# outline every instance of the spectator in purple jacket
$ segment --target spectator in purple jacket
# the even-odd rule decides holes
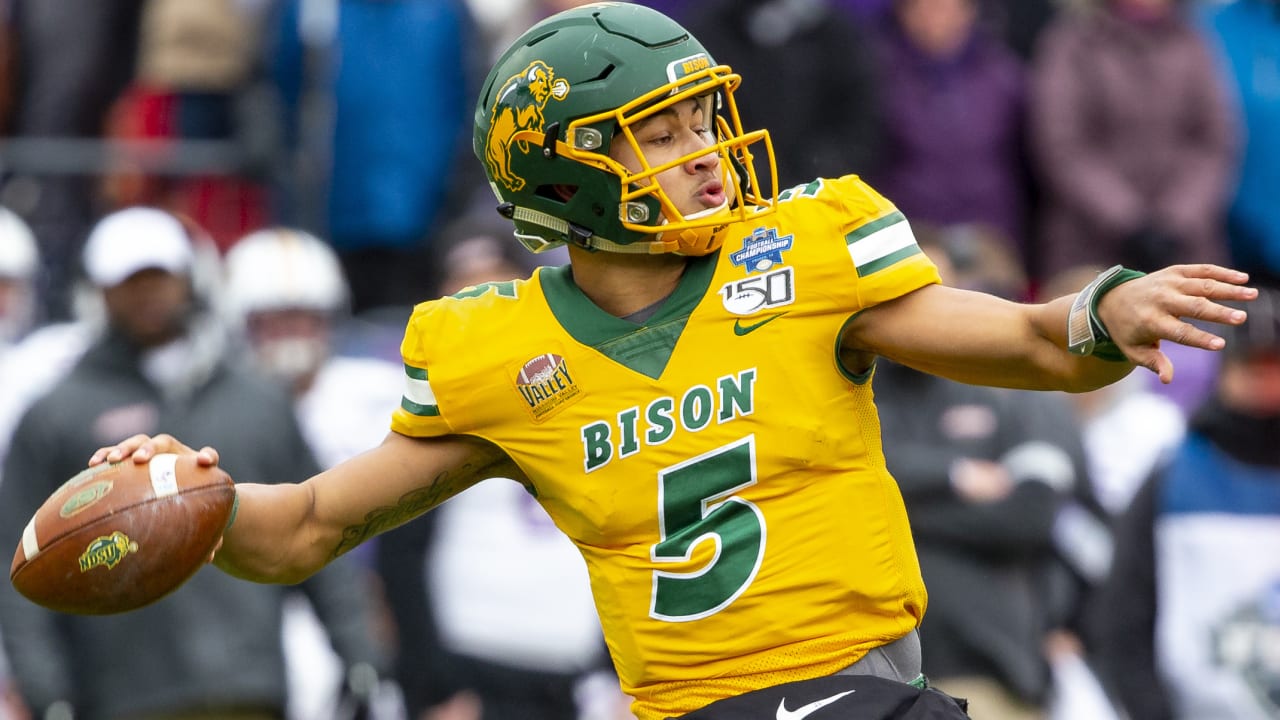
[[[1145,271],[1171,263],[1222,261],[1226,255],[1223,222],[1237,140],[1224,85],[1204,39],[1189,22],[1178,0],[1100,0],[1081,12],[1062,12],[1044,33],[1033,66],[1030,110],[1032,146],[1043,183],[1041,242],[1042,272],[1046,277],[1086,262],[1106,266],[1119,262]]]
[[[879,189],[909,216],[936,225],[979,224],[1001,233],[1020,261],[1025,261],[1026,165],[1023,149],[1024,105],[1024,70],[1020,60],[980,24],[978,0],[896,0],[877,37],[880,62],[881,109],[885,136],[876,182]]]

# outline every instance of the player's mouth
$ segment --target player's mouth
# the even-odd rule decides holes
[[[726,202],[726,196],[723,184],[718,179],[707,183],[700,187],[695,196],[702,205],[707,208],[713,208],[723,206]]]

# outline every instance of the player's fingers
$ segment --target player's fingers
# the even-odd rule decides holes
[[[1172,382],[1174,369],[1171,360],[1161,351],[1155,347],[1148,346],[1129,350],[1128,356],[1136,365],[1143,367],[1157,375],[1161,383],[1166,384]]]
[[[143,464],[148,462],[157,454],[167,452],[176,452],[186,448],[172,436],[167,434],[159,434],[147,440],[132,453],[132,458],[135,463]]]
[[[203,446],[197,453],[197,464],[201,466],[211,467],[217,465],[219,461],[219,453],[215,448],[208,446]]]
[[[1169,300],[1165,305],[1165,309],[1169,314],[1179,318],[1187,318],[1226,325],[1240,325],[1247,319],[1247,312],[1240,308],[1221,304],[1203,296],[1180,295]]]
[[[92,466],[105,462],[119,462],[125,458],[130,456],[147,442],[151,438],[144,434],[136,434],[114,445],[100,448],[92,454],[87,465]]]
[[[223,538],[220,536],[214,546],[210,551],[206,561],[208,565],[213,563],[217,553],[223,545]]]
[[[1257,288],[1231,283],[1216,278],[1190,277],[1184,276],[1172,285],[1183,295],[1206,298],[1212,300],[1230,302],[1247,302],[1256,298],[1258,293]]]
[[[145,434],[136,434],[114,445],[100,448],[91,455],[88,465],[92,466],[105,462],[119,462],[129,457],[136,463],[142,464],[150,461],[158,453],[196,453],[197,463],[202,466],[217,466],[219,455],[216,449],[206,446],[196,452],[171,435],[161,434],[153,437]]]
[[[1247,282],[1249,277],[1247,273],[1237,270],[1210,263],[1202,263],[1173,266],[1167,270],[1188,278],[1195,278],[1215,280],[1236,286],[1240,286]]]
[[[1174,367],[1170,358],[1162,352],[1156,351],[1152,369],[1162,383],[1167,385],[1172,383],[1174,375]]]
[[[155,436],[149,436],[142,434],[136,435],[109,449],[106,458],[108,462],[117,462],[130,457],[136,464],[144,464],[150,461],[156,454],[167,453],[187,454],[196,452],[171,435],[162,433]],[[212,457],[216,465],[216,452]]]
[[[1225,339],[1211,332],[1186,321],[1170,317],[1157,324],[1155,330],[1158,338],[1171,341],[1181,345],[1214,351],[1221,350],[1225,345]]]

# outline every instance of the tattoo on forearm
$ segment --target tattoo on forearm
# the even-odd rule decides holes
[[[351,550],[369,538],[398,526],[433,508],[468,487],[475,477],[489,477],[481,474],[499,464],[495,462],[480,467],[467,465],[454,472],[443,472],[430,485],[406,493],[395,505],[380,507],[366,514],[364,523],[344,528],[342,539],[334,549],[331,558],[335,558]]]

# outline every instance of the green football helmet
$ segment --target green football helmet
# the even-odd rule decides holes
[[[553,15],[527,31],[501,56],[486,79],[476,108],[473,144],[499,202],[498,211],[514,222],[516,237],[534,253],[568,243],[591,249],[615,252],[705,255],[720,247],[727,223],[776,210],[775,163],[767,131],[744,132],[732,94],[741,81],[727,66],[716,65],[704,47],[683,27],[653,9],[626,3],[606,2],[585,5]],[[653,167],[644,157],[630,127],[676,103],[710,94],[714,95],[716,142],[697,152]],[[653,179],[657,174],[715,151],[719,155],[723,185],[737,190],[734,204],[684,216]],[[632,145],[643,167],[634,173],[608,155],[612,141],[620,136]],[[769,192],[763,195],[749,146],[758,143],[767,163]]]

